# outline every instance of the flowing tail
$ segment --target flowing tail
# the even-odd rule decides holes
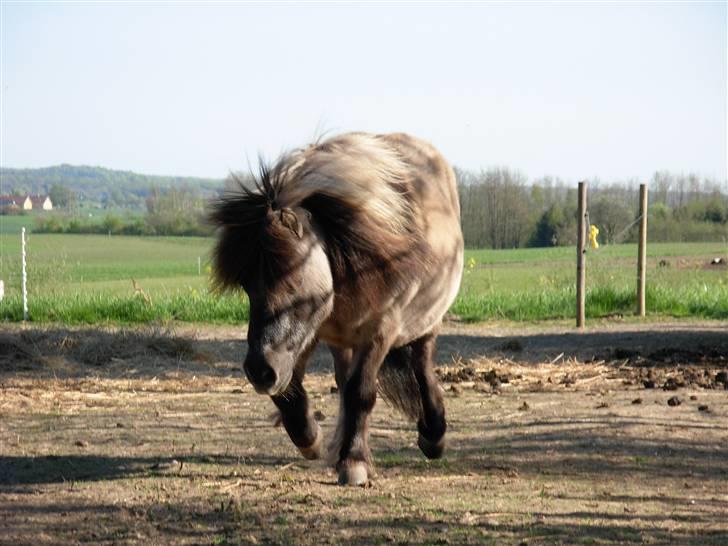
[[[380,369],[378,376],[378,388],[379,392],[385,400],[413,422],[418,422],[423,416],[423,408],[420,388],[411,365],[412,355],[412,349],[408,346],[392,349],[387,355]]]

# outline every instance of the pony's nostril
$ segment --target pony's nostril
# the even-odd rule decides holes
[[[246,374],[251,382],[258,390],[265,391],[271,388],[276,384],[278,377],[276,371],[266,363],[260,362],[256,364],[258,365],[252,366],[247,363],[244,366]]]
[[[267,388],[272,387],[275,383],[277,379],[277,374],[272,368],[268,366],[264,366],[260,372],[260,386]]]

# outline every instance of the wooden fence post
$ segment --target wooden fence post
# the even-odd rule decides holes
[[[576,294],[577,298],[576,307],[576,324],[577,328],[583,328],[585,323],[585,254],[586,232],[587,196],[587,190],[586,181],[578,182],[578,223],[577,246],[577,277]]]
[[[645,316],[646,312],[645,294],[646,278],[646,257],[647,235],[648,190],[646,184],[640,184],[639,214],[640,214],[639,234],[638,255],[638,284],[637,289],[638,311],[638,316]]]

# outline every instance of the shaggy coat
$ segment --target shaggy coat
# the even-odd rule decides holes
[[[421,449],[429,456],[440,456],[444,443],[445,423],[443,402],[434,377],[431,360],[437,328],[458,291],[463,264],[457,188],[452,168],[430,144],[404,134],[375,135],[351,132],[285,155],[272,166],[262,166],[253,188],[241,184],[239,193],[225,195],[214,205],[211,217],[219,229],[213,260],[216,283],[221,288],[243,288],[249,296],[251,307],[245,372],[258,391],[270,395],[280,410],[288,433],[305,456],[319,456],[321,435],[312,417],[302,380],[307,359],[319,339],[332,348],[341,396],[341,414],[331,453],[342,483],[363,483],[372,472],[367,441],[367,419],[376,398],[377,383],[384,395],[418,422]]]

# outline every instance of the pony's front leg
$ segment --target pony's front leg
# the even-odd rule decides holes
[[[353,362],[340,394],[341,398],[341,411],[334,449],[339,451],[331,454],[336,458],[335,468],[338,472],[338,483],[342,485],[364,485],[373,474],[370,451],[368,445],[368,419],[376,401],[377,391],[377,375],[385,355],[389,349],[389,345],[382,336],[376,336],[372,342],[354,351]]]
[[[315,346],[315,342],[299,359],[289,386],[284,393],[270,397],[280,412],[281,421],[289,436],[292,441],[306,459],[315,459],[320,458],[322,449],[322,433],[320,427],[314,418],[309,403],[309,399],[302,382],[308,360]]]

